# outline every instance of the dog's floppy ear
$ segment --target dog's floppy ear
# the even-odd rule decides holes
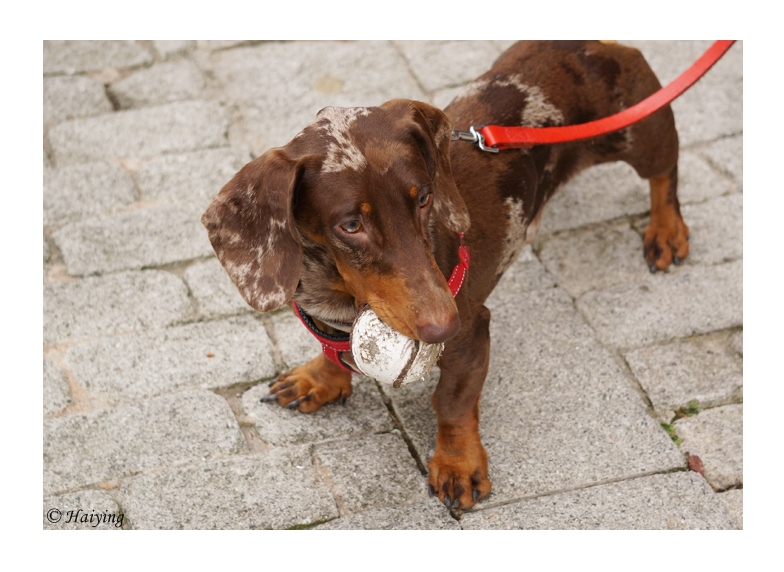
[[[248,304],[261,312],[273,310],[285,304],[292,298],[299,281],[302,251],[299,235],[292,214],[292,206],[294,191],[303,166],[279,148],[273,149],[246,165],[228,182],[211,202],[201,219],[208,232],[210,240],[219,260]]]
[[[435,216],[441,220],[446,226],[455,232],[466,232],[470,225],[470,219],[467,208],[458,190],[452,175],[449,149],[452,126],[447,116],[439,109],[423,102],[412,102],[416,112],[424,118],[432,147],[433,177],[433,207]]]

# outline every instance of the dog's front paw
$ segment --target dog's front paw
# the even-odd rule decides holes
[[[644,256],[650,271],[654,273],[658,270],[664,270],[672,263],[678,266],[689,253],[689,232],[687,226],[678,215],[670,219],[669,224],[661,224],[657,225],[649,224],[645,231],[644,238]]]
[[[263,397],[261,401],[276,401],[280,405],[291,409],[295,408],[304,413],[313,413],[326,403],[339,400],[344,400],[352,394],[351,374],[335,365],[322,354],[309,362],[282,374],[276,380],[271,383],[269,396]]]
[[[441,447],[437,445],[435,454],[429,464],[428,490],[431,496],[437,496],[448,508],[465,509],[470,508],[478,501],[488,496],[492,490],[492,485],[487,476],[487,454],[477,435],[477,439],[453,439],[450,447]]]

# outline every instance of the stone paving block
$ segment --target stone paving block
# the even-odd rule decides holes
[[[165,153],[181,152],[205,148],[225,146],[227,142],[225,134],[228,126],[228,112],[218,101],[196,101],[172,103],[149,108],[126,110],[94,117],[73,120],[61,123],[50,130],[49,137],[56,164],[62,164],[110,158],[143,158]]]
[[[691,88],[673,102],[672,107],[675,114],[681,145],[685,147],[695,142],[712,140],[723,136],[737,134],[743,130],[742,110],[743,92],[743,42],[737,43]],[[713,41],[621,41],[621,43],[639,48],[664,87],[690,66],[710,47]]]
[[[494,487],[489,503],[503,502],[529,494],[540,493],[684,466],[683,457],[656,421],[646,413],[643,402],[611,355],[602,347],[574,309],[572,301],[562,289],[552,288],[520,294],[504,289],[498,289],[487,303],[492,312],[490,365],[481,400],[480,434],[489,456],[489,475]],[[429,400],[437,380],[435,373],[427,383],[410,385],[389,394],[408,434],[426,463],[434,451],[436,422]]]
[[[116,502],[107,492],[98,490],[83,490],[77,492],[48,496],[43,499],[43,530],[122,530],[127,521]]]
[[[55,492],[107,481],[165,466],[243,451],[246,446],[237,422],[227,402],[207,389],[159,397],[99,411],[44,420],[43,436],[44,491]]]
[[[308,124],[315,120],[316,113],[325,106],[373,106],[398,97],[422,100],[425,96],[409,72],[403,58],[390,42],[311,42],[271,43],[213,52],[201,65],[213,76],[221,97],[240,106],[229,135],[233,146],[250,148],[257,156],[270,147],[284,145]]]
[[[464,88],[464,85],[448,87],[434,91],[430,97],[423,100],[443,110],[461,93]],[[460,128],[464,126],[455,125],[454,128]]]
[[[707,159],[716,169],[727,174],[735,184],[735,189],[739,191],[743,190],[743,139],[742,135],[716,140],[698,150],[699,154]]]
[[[393,423],[374,382],[367,378],[355,375],[352,380],[353,392],[344,405],[337,402],[326,404],[316,413],[306,414],[280,407],[277,403],[263,403],[259,400],[270,393],[268,384],[264,383],[251,388],[243,395],[242,402],[243,409],[264,442],[277,445],[318,441],[357,434],[368,434],[393,430]]]
[[[642,234],[648,223],[647,217],[637,225],[637,231],[633,230],[626,221],[595,225],[542,237],[539,242],[541,259],[545,266],[571,295],[576,298],[591,290],[596,290],[634,281],[645,281],[650,273],[642,255]],[[682,206],[681,211],[689,227],[690,249],[687,264],[715,264],[743,257],[743,194],[733,194],[707,201],[699,204]]]
[[[743,194],[735,193],[730,195],[713,199],[697,205],[685,205],[680,209],[689,229],[690,250],[686,261],[690,264],[715,264],[742,258],[743,254]]]
[[[244,300],[216,257],[203,262],[196,262],[185,271],[184,278],[196,303],[198,317],[204,319],[210,319],[222,316],[250,312],[254,311]]]
[[[628,216],[644,214],[650,212],[650,196],[648,182],[638,176],[630,166],[622,161],[595,166],[581,172],[561,189],[546,206],[542,224],[542,233],[549,233],[575,228]],[[732,183],[710,166],[704,159],[694,152],[681,149],[678,172],[679,181],[678,188],[679,201],[682,205],[704,201],[732,191]]]
[[[523,298],[505,290],[498,291],[487,304],[496,317],[491,323],[491,364],[482,397],[481,433],[490,458],[490,470],[494,484],[493,499],[502,500],[536,492],[550,491],[682,466],[683,460],[677,449],[655,420],[646,413],[643,402],[609,352],[602,347],[576,311],[570,298],[560,288],[530,292]]]
[[[192,50],[196,47],[196,42],[192,40],[156,40],[152,42],[155,50],[161,57],[166,58],[173,56],[184,54]]]
[[[425,497],[425,480],[419,471],[402,438],[392,432],[358,439],[341,440],[317,446],[314,450],[315,462],[329,473],[332,489],[341,515],[350,515],[388,505],[397,505]]]
[[[90,277],[74,282],[48,284],[44,287],[43,312],[43,331],[44,343],[53,343],[69,339],[103,335],[110,335],[138,330],[160,328],[190,319],[193,311],[186,288],[182,281],[171,273],[159,271],[121,273],[102,277]]]
[[[328,522],[315,528],[319,530],[459,530],[460,526],[441,503],[434,499],[428,499],[401,506],[391,506],[368,510],[353,516],[342,517]]]
[[[734,135],[743,132],[743,41],[736,43],[718,63],[698,82],[672,104],[678,128],[681,145],[685,146],[698,141],[709,141],[729,135]],[[697,58],[708,47],[701,45],[698,53],[689,58],[683,69]],[[688,121],[677,119],[688,117]]]
[[[438,89],[471,81],[487,71],[502,52],[493,42],[487,41],[401,41],[396,43],[403,53],[413,72],[426,91],[431,92]]]
[[[398,389],[382,386],[382,390],[392,404],[394,410],[404,427],[407,434],[412,441],[422,461],[426,465],[434,454],[437,425],[436,416],[431,403],[431,398],[440,377],[440,369],[436,365],[424,380],[417,381]],[[485,400],[483,399],[480,405],[480,415],[484,416],[483,411]],[[480,422],[480,434],[484,436],[483,427]]]
[[[105,162],[97,162],[67,166],[57,169],[46,170],[44,174],[43,203],[44,225],[62,222],[124,207],[138,199],[138,192],[130,174],[119,165]]]
[[[681,149],[679,154],[678,173],[678,196],[681,206],[695,203],[699,203],[722,196],[737,190],[735,184],[717,168],[713,166],[704,158],[704,154],[698,150]],[[719,144],[721,141],[708,143],[703,149],[710,149]]]
[[[573,229],[593,223],[606,221],[633,214],[641,214],[648,211],[650,207],[649,191],[647,182],[639,178],[631,167],[625,163],[618,162],[599,165],[583,171],[561,189],[547,204],[542,221],[542,233],[550,233],[568,229]]]
[[[52,260],[52,250],[46,237],[44,236],[42,241],[43,251],[43,260],[44,266]]]
[[[741,531],[743,528],[743,489],[731,489],[717,495],[723,504],[725,509],[729,515],[735,527]]]
[[[144,196],[156,201],[191,205],[193,209],[202,211],[206,209],[210,201],[233,176],[249,161],[250,157],[228,148],[206,150],[183,154],[169,155],[156,158],[142,165],[135,176],[140,189]]]
[[[742,356],[743,354],[743,331],[739,331],[732,334],[730,338],[730,344],[733,350]]]
[[[720,490],[741,485],[743,481],[743,404],[736,404],[705,410],[694,416],[681,419],[674,423],[676,434],[683,439],[681,450],[697,456],[703,461],[705,478],[714,487]]]
[[[551,288],[556,284],[553,276],[548,273],[540,261],[533,253],[531,246],[527,245],[522,250],[515,262],[507,269],[496,288],[507,290],[511,292],[520,293],[535,290]]]
[[[198,67],[191,60],[180,60],[160,63],[140,70],[110,85],[109,91],[121,109],[136,108],[157,105],[201,97],[205,89],[205,81]]]
[[[547,269],[570,295],[576,298],[588,291],[646,278],[649,271],[642,254],[642,240],[639,234],[632,229],[627,221],[591,226],[546,236],[542,240],[540,258]]]
[[[742,260],[713,266],[676,267],[673,271],[648,276],[645,280],[588,292],[577,300],[577,306],[603,342],[622,349],[644,346],[674,338],[681,338],[741,326],[743,321]]]
[[[53,361],[45,357],[43,361],[43,415],[50,415],[58,413],[69,405],[73,403],[65,374],[59,366]]]
[[[519,40],[493,40],[493,44],[502,52],[506,50]]]
[[[657,530],[676,529],[723,530],[735,528],[721,502],[702,477],[692,472],[678,472],[667,474],[659,474],[547,496],[523,500],[513,504],[464,514],[460,525],[465,529],[578,529]]]
[[[152,55],[144,47],[133,41],[56,41],[43,41],[43,74],[64,73],[70,74],[87,71],[94,71],[109,67],[117,68],[134,67],[152,62]]]
[[[628,352],[624,356],[632,371],[650,398],[657,416],[668,423],[677,407],[685,407],[692,401],[697,401],[701,408],[713,407],[742,401],[743,387],[743,377],[742,362],[729,346],[729,337],[726,333],[675,341],[659,346],[643,348]]]
[[[200,221],[201,212],[194,209],[171,206],[164,206],[94,217],[65,225],[52,235],[60,250],[69,275],[76,276],[120,271],[162,265],[215,255],[206,233]]]
[[[272,325],[277,344],[286,367],[290,369],[303,364],[318,356],[322,351],[321,345],[316,339],[303,325],[290,309],[273,314]]]
[[[66,358],[78,382],[91,392],[109,401],[130,400],[183,390],[227,387],[239,383],[272,377],[276,373],[271,344],[262,323],[250,316],[191,324],[162,330],[100,340],[69,347]]]
[[[44,124],[53,124],[70,119],[112,112],[113,107],[105,92],[103,85],[99,82],[87,76],[76,76],[72,77],[59,77],[43,78],[43,118]]]
[[[225,50],[251,44],[255,44],[259,43],[258,41],[240,40],[199,40],[195,43],[199,49],[214,51],[217,50]]]
[[[262,454],[212,460],[201,464],[174,468],[153,474],[143,475],[123,482],[119,494],[128,519],[134,529],[282,529],[322,522],[337,517],[338,513],[328,488],[314,469],[307,446],[273,450]]]

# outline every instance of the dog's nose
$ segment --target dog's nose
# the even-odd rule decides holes
[[[422,324],[417,326],[417,335],[419,339],[427,343],[441,343],[447,341],[455,336],[459,330],[461,325],[458,313],[455,313],[446,320],[440,321],[434,321]]]

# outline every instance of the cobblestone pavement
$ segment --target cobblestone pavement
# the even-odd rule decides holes
[[[355,393],[344,406],[333,404],[310,416],[258,401],[277,372],[315,356],[319,348],[287,309],[263,316],[247,308],[217,262],[199,218],[209,200],[242,165],[271,146],[285,144],[326,105],[375,105],[399,96],[445,106],[463,84],[483,72],[510,42],[44,42],[43,51],[44,188],[43,481],[44,528],[416,528],[439,529],[577,528],[713,529],[742,528],[743,325],[742,306],[742,44],[736,44],[708,75],[673,105],[681,138],[680,189],[683,215],[691,230],[691,253],[682,266],[651,276],[642,258],[641,237],[649,212],[647,186],[624,164],[607,165],[580,175],[550,204],[539,240],[524,251],[491,297],[493,354],[482,401],[481,434],[489,454],[493,494],[474,510],[455,515],[426,495],[424,469],[434,447],[435,418],[428,400],[436,378],[395,391],[355,375]],[[710,45],[701,42],[627,42],[641,49],[664,84],[673,79]]]

